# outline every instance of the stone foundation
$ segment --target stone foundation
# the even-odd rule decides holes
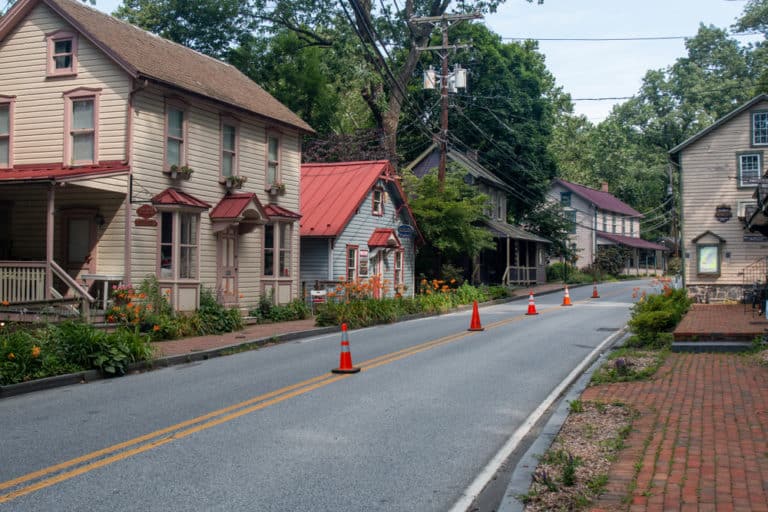
[[[745,296],[745,288],[740,285],[687,285],[688,296],[698,303],[714,303],[741,302]]]

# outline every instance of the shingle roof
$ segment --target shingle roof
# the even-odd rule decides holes
[[[446,158],[464,168],[471,175],[477,179],[491,184],[498,188],[511,193],[512,189],[504,182],[490,171],[485,168],[477,161],[458,150],[448,147]],[[438,145],[433,143],[405,168],[414,172],[418,172],[417,176],[421,178],[426,172],[439,166],[439,161],[440,153]]]
[[[597,232],[597,237],[605,239],[621,245],[624,245],[630,247],[644,249],[649,249],[667,251],[667,247],[639,238],[601,232]]]
[[[561,179],[557,179],[553,182],[562,186],[592,203],[599,208],[607,211],[619,213],[633,217],[643,217],[643,215],[639,212],[609,193],[597,190],[581,185],[573,183]]]
[[[551,244],[552,242],[547,239],[529,232],[520,227],[491,219],[486,219],[484,222],[492,233],[501,238],[506,238]]]
[[[157,36],[73,0],[19,0],[0,22],[0,42],[27,11],[39,3],[45,3],[120,65],[135,78],[146,78],[234,106],[306,132],[313,132],[312,128],[294,113],[233,66]]]

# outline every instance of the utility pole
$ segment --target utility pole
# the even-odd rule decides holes
[[[445,15],[434,17],[411,18],[411,22],[415,24],[428,24],[435,25],[439,23],[442,35],[442,44],[438,46],[430,46],[417,48],[421,51],[439,51],[441,60],[440,86],[441,94],[441,128],[439,140],[440,146],[440,160],[438,174],[439,190],[443,191],[446,170],[448,125],[448,105],[449,79],[452,80],[452,89],[466,87],[466,70],[456,66],[454,73],[449,73],[448,56],[448,51],[469,47],[469,45],[449,45],[448,30],[452,25],[464,20],[481,19],[482,15],[478,13],[464,14]],[[435,76],[434,70],[430,68],[425,74],[424,84],[425,88],[434,88]]]

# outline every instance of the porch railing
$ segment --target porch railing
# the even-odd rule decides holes
[[[16,261],[0,261],[0,301],[12,303],[38,301],[46,299],[46,261],[32,261],[26,262]]]
[[[0,261],[0,299],[3,303],[22,304],[49,302],[57,301],[46,296],[46,289],[53,289],[53,283],[46,283],[47,265],[45,261]],[[73,293],[76,298],[82,300],[82,312],[87,318],[90,312],[90,304],[96,300],[73,278],[56,263],[52,261],[51,266],[52,273],[66,285]],[[61,299],[66,302],[71,302],[71,299]]]
[[[513,266],[508,266],[505,271],[502,278],[502,283],[508,286],[512,284],[531,284],[537,282],[537,267]]]

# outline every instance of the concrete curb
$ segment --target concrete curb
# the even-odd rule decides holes
[[[185,354],[161,357],[152,361],[137,363],[129,365],[127,372],[143,371],[200,361],[245,351],[275,343],[284,342],[337,332],[339,327],[331,326],[293,332],[245,341],[226,346]],[[75,384],[86,383],[106,378],[97,370],[89,370],[75,373],[56,376],[15,384],[0,386],[0,399],[23,394]],[[527,300],[527,295],[523,296],[502,298],[482,303],[482,307],[507,303],[518,300]],[[400,318],[397,322],[423,318],[440,316],[440,314],[419,313]],[[473,305],[464,305],[451,310],[445,314],[470,310]],[[544,295],[559,292],[560,288],[538,293]],[[570,288],[589,285],[576,285]]]
[[[555,409],[538,435],[535,440],[516,464],[497,512],[523,512],[525,505],[517,498],[527,493],[531,484],[532,475],[539,462],[539,457],[547,451],[557,436],[569,414],[570,402],[579,399],[586,388],[593,374],[603,363],[612,349],[624,343],[628,336],[628,333],[625,326],[616,340],[594,359],[587,370],[569,386],[568,390],[562,395],[557,404]]]

